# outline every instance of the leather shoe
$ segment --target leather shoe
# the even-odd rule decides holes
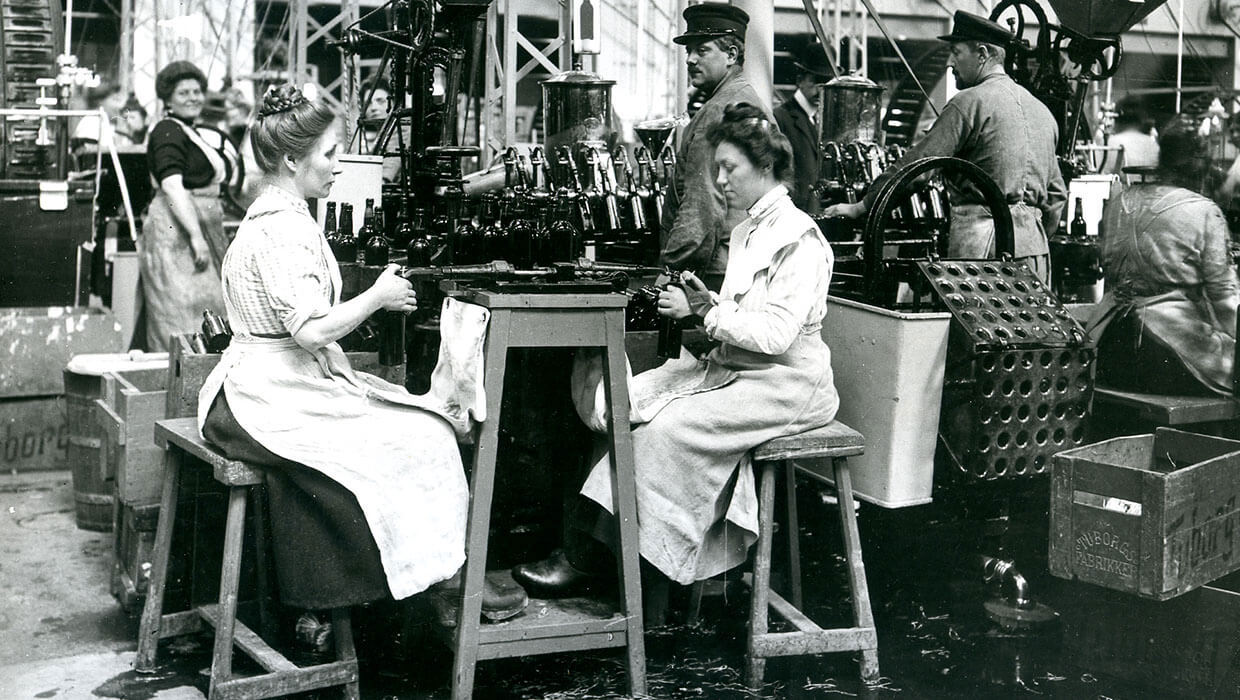
[[[512,578],[533,596],[547,599],[573,597],[589,591],[597,587],[602,581],[601,576],[578,569],[570,563],[564,549],[555,549],[549,557],[543,560],[518,565],[512,569]]]
[[[523,588],[503,579],[501,575],[493,575],[489,571],[484,580],[481,616],[490,622],[500,622],[520,615],[528,605],[529,597]],[[458,571],[452,578],[434,585],[429,591],[432,604],[440,623],[446,627],[456,626],[462,574]]]

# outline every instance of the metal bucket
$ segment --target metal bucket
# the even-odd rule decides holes
[[[566,174],[561,172],[556,161],[556,155],[560,146],[572,146],[583,141],[608,142],[613,133],[611,91],[615,81],[603,79],[596,74],[578,69],[562,73],[542,82],[543,98],[543,119],[544,149],[548,156],[558,183],[562,183]],[[584,170],[585,162],[578,162],[578,168]]]
[[[819,108],[819,122],[822,126],[820,142],[850,143],[855,141],[880,142],[881,130],[881,99],[884,88],[863,77],[855,76],[842,76],[833,79],[822,87],[823,92]]]

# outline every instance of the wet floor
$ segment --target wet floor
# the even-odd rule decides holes
[[[860,683],[856,659],[849,653],[769,661],[762,691],[752,692],[743,684],[747,588],[735,577],[714,587],[719,595],[706,596],[698,625],[685,625],[686,591],[672,591],[670,624],[646,630],[649,696],[668,699],[813,698],[845,697],[880,698],[1240,698],[1240,593],[1240,579],[1234,576],[1162,604],[1051,577],[1046,570],[1046,506],[1033,498],[1004,521],[983,517],[980,508],[923,507],[891,511],[863,504],[859,518],[880,647],[881,680],[875,684]],[[90,653],[126,654],[136,647],[137,620],[123,615],[107,594],[107,536],[74,529],[67,481],[12,494],[6,542],[17,548],[0,567],[7,579],[3,626],[26,641],[9,638],[5,663],[60,655],[68,665]],[[426,616],[414,606],[404,625],[390,603],[359,609],[355,614],[365,700],[449,698],[451,656],[433,635]],[[600,651],[479,662],[475,697],[486,700],[545,698],[568,700],[623,697],[627,687],[621,651]],[[823,626],[846,625],[850,608],[834,505],[824,504],[816,490],[802,488],[800,503],[806,612]],[[155,676],[138,676],[121,664],[110,678],[67,693],[65,683],[46,683],[38,697],[150,700],[206,694],[209,639],[190,638],[162,643],[160,671]],[[1058,612],[1058,620],[1039,629],[1012,630],[997,624],[983,604],[1003,591],[984,582],[976,557],[979,550],[1011,556],[1028,579],[1035,598]],[[309,660],[305,653],[289,646],[294,660]],[[776,587],[786,567],[776,558]],[[59,561],[57,570],[35,562]],[[56,593],[63,584],[82,590]]]
[[[863,505],[860,520],[880,645],[881,679],[873,684],[859,682],[857,661],[851,653],[768,661],[765,687],[753,692],[744,685],[745,618],[748,608],[748,589],[738,577],[716,583],[696,625],[683,623],[687,592],[673,590],[670,624],[647,629],[646,641],[649,696],[669,700],[767,698],[1015,698],[1240,698],[1240,595],[1210,587],[1162,604],[1051,577],[1045,572],[1044,523],[1022,523],[1018,513],[1000,526],[932,508],[889,511]],[[394,629],[395,612],[382,604],[356,612],[365,699],[449,698],[451,657],[414,613],[411,623]],[[533,698],[580,700],[623,697],[627,686],[621,651],[602,651],[479,662],[475,697],[499,700]],[[807,613],[823,626],[846,625],[851,610],[833,505],[824,505],[816,492],[802,493],[801,519]],[[1021,563],[1036,598],[1058,614],[1052,623],[1034,627],[1000,625],[991,612],[1009,609],[996,604],[1004,590],[984,582],[975,551],[995,543]],[[168,650],[169,670],[206,691],[206,678],[194,672],[208,664],[206,639]]]

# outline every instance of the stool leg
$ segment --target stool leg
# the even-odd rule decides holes
[[[795,463],[791,460],[783,461],[785,482],[787,533],[791,603],[798,609],[802,609],[802,577],[799,544],[799,526],[797,506],[797,480]]]
[[[487,405],[487,413],[476,442],[471,479],[471,499],[467,523],[466,556],[457,624],[452,693],[453,700],[466,700],[473,695],[474,674],[479,652],[481,600],[485,576],[490,514],[496,461],[511,311],[493,310],[485,348],[485,365],[484,388]]]
[[[857,627],[873,629],[875,625],[872,613],[857,522],[849,469],[846,457],[835,457],[833,462],[842,530],[844,539],[850,585],[852,590],[853,608]],[[877,649],[861,650],[860,672],[863,680],[872,681],[879,677],[879,665]]]
[[[277,633],[277,622],[271,605],[268,548],[269,542],[267,535],[267,498],[265,486],[257,486],[250,491],[254,524],[255,562],[257,579],[260,628],[265,639],[274,639]]]
[[[700,580],[692,583],[690,588],[688,608],[686,618],[686,623],[691,626],[697,625],[699,621],[702,597],[705,585],[705,581]]]
[[[241,565],[247,496],[250,487],[234,486],[229,488],[228,505],[220,583],[220,592],[215,634],[209,697],[215,697],[217,687],[230,679],[238,599],[238,590]]]
[[[151,673],[155,671],[155,661],[160,632],[163,602],[173,531],[176,518],[177,500],[180,479],[181,451],[169,445],[165,452],[164,482],[152,558],[152,567],[148,581],[148,590],[141,619],[137,653],[134,664],[135,670],[141,673]]]
[[[356,662],[356,653],[351,625],[351,616],[348,608],[334,608],[332,612],[332,623],[335,639],[336,652],[337,660],[343,662]],[[344,685],[342,689],[342,697],[346,700],[360,700],[360,694],[359,683],[355,674],[353,681]]]
[[[646,695],[644,630],[640,568],[640,537],[637,519],[635,470],[634,455],[630,432],[629,402],[624,344],[624,309],[606,311],[605,399],[610,409],[609,438],[610,469],[613,480],[613,507],[617,523],[620,554],[620,572],[626,622],[626,652],[630,696]]]
[[[776,462],[761,463],[759,494],[759,530],[758,547],[753,565],[747,658],[746,681],[749,688],[756,690],[761,688],[765,667],[765,659],[757,648],[757,641],[766,635],[768,630],[769,584],[772,544],[775,474]]]

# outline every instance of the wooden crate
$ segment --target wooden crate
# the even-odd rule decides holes
[[[112,594],[127,613],[136,613],[141,611],[149,582],[150,564],[152,556],[159,511],[159,504],[141,505],[127,505],[117,499],[114,511],[114,561],[111,588]]]
[[[1139,600],[1125,594],[1089,586],[1073,586],[1070,594],[1055,599],[1063,624],[1062,645],[1064,658],[1071,659],[1076,667],[1119,678],[1147,690],[1143,697],[1220,698],[1240,698],[1240,594],[1232,590],[1238,582],[1230,577],[1168,601]]]
[[[1049,562],[1052,575],[1078,580],[1160,601],[1178,596],[1240,568],[1240,442],[1160,427],[1154,434],[1116,438],[1058,453],[1054,458],[1051,496]]]
[[[0,399],[0,467],[10,473],[33,471],[65,469],[67,465],[67,452],[69,437],[62,397]]]
[[[0,397],[25,397],[58,395],[64,392],[61,373],[73,356],[85,353],[116,353],[121,351],[121,326],[110,312],[84,307],[37,307],[33,308],[0,308],[0,381]]]
[[[98,418],[103,438],[104,470],[114,479],[116,496],[121,503],[132,506],[158,503],[161,494],[163,450],[156,446],[153,439],[154,424],[165,417],[166,391],[168,368],[159,368],[105,373],[103,380],[103,396],[96,401]]]

